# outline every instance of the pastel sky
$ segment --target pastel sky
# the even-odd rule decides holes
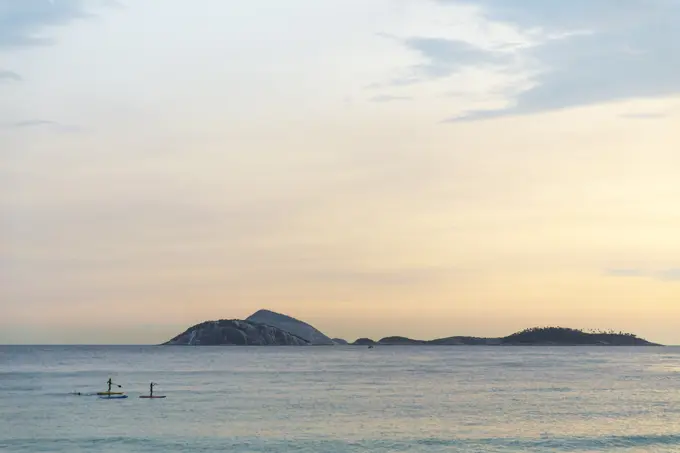
[[[538,324],[631,331],[656,342],[680,343],[680,0],[259,0],[237,1],[209,0],[0,0],[0,343],[160,343],[201,320],[244,317],[263,307],[304,319],[333,337],[404,335],[424,339],[455,335],[503,335]]]

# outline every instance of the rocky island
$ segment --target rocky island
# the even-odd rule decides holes
[[[253,345],[278,345],[303,346],[310,345],[309,341],[278,328],[253,322],[241,320],[220,320],[216,321],[207,321],[191,327],[181,334],[164,343],[164,345]]]
[[[168,345],[245,345],[304,346],[317,345],[328,346],[349,344],[344,340],[331,338],[309,324],[289,316],[268,310],[260,310],[244,320],[228,320],[208,321],[195,325],[163,344]],[[376,345],[393,346],[403,345],[428,346],[482,345],[491,346],[533,346],[548,345],[571,346],[661,346],[629,333],[609,331],[589,331],[560,327],[534,327],[503,337],[493,338],[462,336],[455,336],[429,340],[421,340],[398,336],[385,337],[378,341],[367,338],[359,338],[350,345],[372,347]]]

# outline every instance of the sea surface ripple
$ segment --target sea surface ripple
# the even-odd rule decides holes
[[[680,452],[680,347],[512,347],[456,346],[296,347],[45,346],[0,346],[0,451],[12,453],[45,452],[289,452]],[[130,396],[123,400],[103,400],[93,396],[75,396],[71,392],[92,393],[103,389],[109,376]],[[154,392],[168,396],[160,401],[139,399],[153,380],[159,384]]]

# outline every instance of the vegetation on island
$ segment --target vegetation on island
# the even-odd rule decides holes
[[[623,332],[617,332],[613,330],[583,330],[571,328],[559,327],[532,327],[502,338],[502,344],[559,344],[582,345],[590,344],[613,345],[641,345],[652,344],[643,339],[637,337],[635,334]]]
[[[376,343],[375,341],[369,338],[359,338],[353,343],[351,344],[355,345],[359,345],[363,346],[370,345],[375,345]]]
[[[406,337],[398,336],[387,337],[383,338],[378,341],[379,344],[401,345],[408,344],[427,344],[427,341],[417,340],[411,339]]]
[[[619,332],[612,330],[584,330],[561,327],[531,327],[501,338],[491,338],[460,336],[456,336],[425,341],[396,336],[383,338],[376,343],[380,345],[490,345],[601,345],[624,346],[650,346],[655,344],[642,339],[631,333]],[[365,341],[358,340],[353,344],[365,344]]]

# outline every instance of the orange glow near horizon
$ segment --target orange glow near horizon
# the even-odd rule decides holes
[[[212,12],[197,22],[180,22],[189,4],[173,0],[160,9],[141,2],[119,11],[101,11],[101,27],[93,27],[79,10],[62,11],[64,26],[53,30],[54,45],[25,49],[1,46],[0,97],[8,109],[0,115],[0,147],[5,158],[0,166],[0,208],[3,214],[0,249],[0,343],[158,343],[199,322],[210,319],[243,318],[263,307],[309,322],[330,336],[348,339],[397,335],[426,339],[456,335],[499,336],[537,325],[624,330],[661,343],[680,344],[680,254],[678,196],[680,89],[657,92],[631,74],[608,75],[630,91],[599,94],[581,85],[568,94],[570,66],[544,56],[559,41],[563,54],[593,65],[563,30],[500,20],[484,7],[431,1],[338,2],[330,12],[312,1],[273,11],[246,3],[207,2]],[[642,50],[647,66],[676,72]],[[255,18],[264,24],[256,40],[252,34]],[[474,49],[460,62],[456,53],[461,47]]]

